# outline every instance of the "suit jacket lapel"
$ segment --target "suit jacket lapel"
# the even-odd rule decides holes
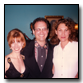
[[[33,76],[35,73],[36,76],[40,74],[40,71],[37,63],[35,59],[35,51],[34,44],[34,40],[32,40],[27,47],[27,51],[26,49],[27,53],[27,55],[26,59],[27,65],[32,72],[33,74],[34,72]]]

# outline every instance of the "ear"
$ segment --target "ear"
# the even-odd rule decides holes
[[[57,30],[55,30],[55,34],[57,34]]]
[[[21,44],[24,45],[24,42]]]
[[[71,34],[71,31],[69,31],[69,34]]]
[[[11,50],[11,47],[10,48]]]
[[[35,33],[34,28],[32,31],[35,36]]]
[[[49,34],[49,29],[47,29],[48,31]]]
[[[22,44],[22,48],[24,44],[24,43],[23,41]]]

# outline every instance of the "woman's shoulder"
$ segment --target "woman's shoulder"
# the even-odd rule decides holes
[[[53,50],[55,51],[58,50],[59,44],[55,45]]]
[[[72,41],[72,45],[74,46],[78,46],[78,42],[76,41]]]
[[[5,56],[5,72],[8,70],[9,66],[9,64],[8,63],[12,60],[8,59],[11,57],[9,53],[8,55]]]
[[[11,54],[9,54],[5,56],[5,60],[6,60],[11,57]]]
[[[11,62],[11,57],[12,59],[11,54],[11,53],[5,56],[5,64],[7,64]]]
[[[72,41],[73,44],[78,44],[78,42],[76,41]]]
[[[54,46],[54,50],[55,49],[59,47],[59,44],[58,44]]]
[[[25,60],[25,56],[21,54],[22,59]]]

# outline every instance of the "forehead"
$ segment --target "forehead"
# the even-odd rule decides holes
[[[64,24],[66,23],[61,23],[58,25],[58,29],[68,29],[68,27]]]
[[[19,37],[14,37],[10,40],[15,41],[21,41],[21,38]]]
[[[34,28],[41,28],[42,27],[47,28],[47,24],[43,21],[40,21],[36,22],[34,26],[36,27]]]

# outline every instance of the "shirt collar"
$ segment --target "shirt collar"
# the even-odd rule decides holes
[[[41,47],[37,41],[35,39],[35,46],[36,48]],[[47,41],[43,47],[46,49],[47,49]]]
[[[65,46],[63,50],[68,49],[70,49],[71,45],[72,42],[69,41],[66,46]],[[62,50],[61,46],[61,42],[59,42],[59,46]]]

